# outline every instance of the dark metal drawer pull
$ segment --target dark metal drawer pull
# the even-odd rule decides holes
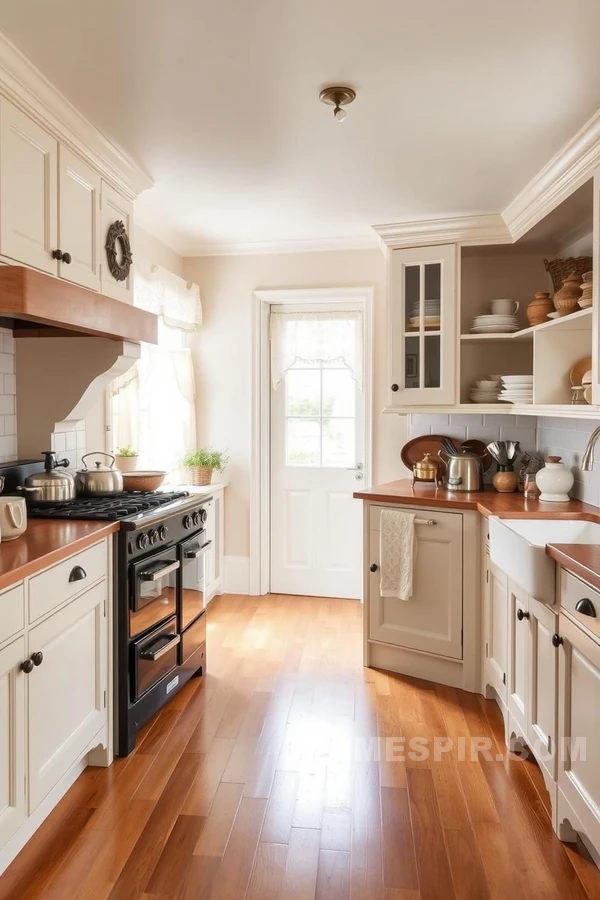
[[[198,558],[202,555],[204,551],[213,541],[209,540],[200,547],[196,546],[185,551],[185,559],[191,559]]]
[[[83,580],[87,577],[87,573],[81,566],[77,565],[72,570],[69,576],[69,582],[71,583]]]
[[[592,602],[587,598],[581,598],[576,604],[575,608],[578,613],[591,617],[596,618],[597,616],[595,608]]]
[[[141,650],[139,655],[141,659],[153,662],[159,659],[180,643],[180,634],[162,634],[154,641]]]
[[[175,561],[166,565],[160,564],[160,568],[154,569],[150,569],[140,572],[140,576],[141,580],[155,582],[159,580],[163,577],[180,568],[180,564],[179,561]]]

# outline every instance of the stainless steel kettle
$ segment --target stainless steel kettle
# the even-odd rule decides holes
[[[85,467],[77,472],[75,479],[75,487],[78,496],[88,497],[95,496],[105,496],[123,491],[123,477],[121,471],[115,468],[115,457],[106,453],[98,451],[83,455],[82,460]],[[91,456],[104,456],[111,461],[109,466],[103,465],[97,461],[94,468],[88,468],[84,461]]]
[[[68,471],[58,471],[69,466],[69,459],[57,460],[55,452],[51,451],[42,451],[45,458],[45,471],[26,477],[24,486],[17,489],[24,493],[28,503],[39,504],[53,504],[66,502],[75,498],[75,485],[73,476]]]
[[[483,487],[483,456],[469,450],[457,450],[448,438],[440,442],[442,448],[439,455],[446,461],[446,486],[449,491],[464,492],[482,491]]]

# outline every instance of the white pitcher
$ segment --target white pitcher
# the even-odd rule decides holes
[[[0,497],[0,537],[1,541],[9,541],[17,538],[24,533],[27,527],[27,516],[25,499],[17,497]]]

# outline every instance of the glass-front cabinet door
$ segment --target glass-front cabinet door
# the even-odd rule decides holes
[[[388,406],[391,410],[406,407],[455,404],[456,332],[456,245],[442,245],[429,247],[391,250],[389,293],[388,299],[390,322],[390,382]]]

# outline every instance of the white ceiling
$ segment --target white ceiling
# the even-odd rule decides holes
[[[99,128],[136,158],[154,179],[156,186],[139,200],[138,221],[184,254],[259,242],[318,241],[355,245],[374,240],[370,225],[457,214],[500,212],[554,153],[600,106],[599,0],[452,0],[370,0],[168,0],[103,0],[102,5],[72,0],[1,0],[0,30]],[[355,86],[358,95],[343,125],[334,121],[331,109],[317,101],[320,87],[337,81]]]

